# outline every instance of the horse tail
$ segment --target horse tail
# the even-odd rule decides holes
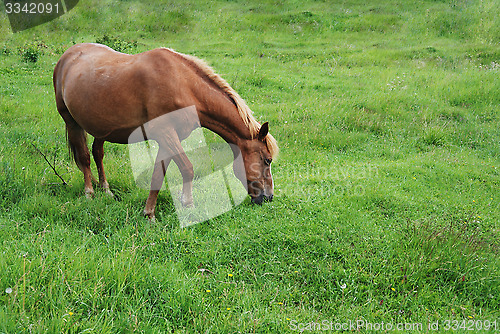
[[[82,159],[86,160],[90,158],[89,153],[87,147],[87,133],[72,117],[64,103],[58,103],[58,110],[60,114],[66,123],[65,132],[66,141],[70,156],[75,162],[77,166],[83,173],[84,167],[82,164]],[[92,180],[95,181],[95,177],[91,174]]]
[[[79,149],[76,144],[80,144],[80,147],[85,147],[86,150],[87,142],[87,133],[84,129],[79,126],[72,126],[70,129],[70,126],[66,125],[66,140],[69,151],[70,156],[72,157],[79,169],[83,172],[83,166],[79,157],[80,152],[78,152]],[[93,182],[98,182],[92,173],[91,172],[91,177]],[[69,139],[71,135],[71,140]]]
[[[70,131],[69,126],[66,126],[66,141],[70,156],[71,156],[80,170],[82,170],[82,166],[79,160],[76,146],[73,142],[69,140],[69,131],[73,132],[72,133],[72,138],[78,138],[77,140],[86,144],[87,144],[87,135],[85,131],[81,128],[72,128]]]
[[[56,65],[53,74],[53,84],[55,93],[56,105],[58,111],[65,123],[65,134],[67,146],[71,157],[72,157],[79,169],[83,172],[84,167],[82,163],[82,159],[90,164],[90,157],[87,146],[87,133],[77,122],[70,113],[68,107],[65,102],[63,96],[63,89],[61,77],[64,64],[63,60],[64,54]],[[95,180],[95,179],[92,175],[92,179]]]

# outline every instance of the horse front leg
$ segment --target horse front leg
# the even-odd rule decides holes
[[[193,207],[192,187],[192,183],[194,176],[193,165],[189,160],[182,147],[177,132],[173,130],[167,131],[171,134],[156,141],[159,143],[160,149],[167,153],[167,157],[174,160],[180,171],[183,178],[183,188],[181,198],[181,203],[183,207]]]
[[[148,217],[149,219],[154,220],[155,216],[155,209],[157,201],[157,197],[163,183],[166,171],[171,160],[173,159],[180,171],[183,178],[183,188],[181,198],[181,204],[185,207],[193,207],[192,186],[194,175],[193,165],[189,160],[184,151],[177,136],[173,135],[165,138],[157,139],[160,148],[156,159],[152,177],[150,193],[149,194],[144,211],[144,215]]]
[[[173,158],[179,169],[183,178],[183,188],[181,198],[181,203],[183,207],[194,207],[193,199],[192,194],[192,183],[194,176],[194,172],[192,164],[186,155],[184,150],[177,155]]]
[[[157,155],[154,167],[152,176],[150,192],[146,203],[144,211],[144,215],[154,222],[155,219],[155,209],[157,201],[158,194],[163,184],[166,171],[171,160],[171,156],[170,159],[167,154],[160,149]]]

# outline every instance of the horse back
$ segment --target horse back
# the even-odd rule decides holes
[[[127,137],[132,131],[148,121],[175,110],[198,103],[191,89],[192,83],[196,81],[195,74],[166,49],[157,49],[134,55],[130,55],[117,52],[108,47],[97,44],[77,44],[66,51],[55,67],[53,79],[58,109],[66,108],[77,123],[85,130],[95,137],[115,142],[127,142]]]

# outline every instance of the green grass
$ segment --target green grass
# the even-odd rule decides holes
[[[0,223],[0,333],[137,333],[274,333],[291,332],[290,322],[365,320],[372,323],[422,323],[424,333],[429,322],[449,320],[496,320],[500,327],[499,219],[500,154],[499,7],[497,1],[348,1],[337,4],[325,1],[217,1],[200,3],[193,1],[81,1],[68,15],[36,28],[12,35],[5,15],[0,16]],[[274,165],[275,201],[257,207],[247,201],[221,216],[181,230],[169,192],[160,192],[155,225],[140,216],[148,193],[135,185],[126,147],[107,143],[104,163],[115,200],[98,191],[92,201],[83,197],[83,177],[66,152],[63,122],[55,109],[51,73],[62,52],[74,43],[102,41],[132,54],[163,45],[204,58],[244,97],[260,121],[268,121],[282,151]],[[44,152],[69,185],[64,187],[31,143]]]

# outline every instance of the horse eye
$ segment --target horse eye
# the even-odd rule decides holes
[[[264,161],[266,165],[270,165],[272,161],[272,159],[265,159]]]

